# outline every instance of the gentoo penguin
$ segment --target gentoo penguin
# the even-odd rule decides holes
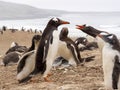
[[[22,53],[28,50],[29,49],[25,46],[21,46],[17,44],[14,44],[15,46],[10,47],[6,52],[5,54],[9,54],[8,53],[16,51]]]
[[[35,68],[35,60],[36,52],[39,42],[41,38],[41,35],[34,35],[32,39],[32,43],[30,47],[20,59],[17,66],[17,79],[19,82],[20,83],[27,81],[32,77],[30,76]]]
[[[6,66],[10,63],[13,63],[11,64],[16,63],[17,63],[20,58],[22,54],[21,52],[17,52],[20,50],[17,51],[17,49],[16,51],[14,47],[19,46],[18,43],[14,42],[12,42],[12,43],[9,50],[7,51],[2,60],[2,65]]]
[[[75,45],[76,43],[79,48],[79,51],[89,50],[93,50],[94,48],[98,48],[97,42],[93,41],[94,42],[90,42],[87,40],[88,39],[84,37],[80,37],[75,40]],[[84,46],[80,46],[80,47],[78,46],[82,44]]]
[[[62,28],[60,35],[60,40],[66,42],[68,49],[70,49],[74,58],[75,61],[78,65],[81,61],[81,58],[80,53],[78,49],[78,47],[74,42],[73,40],[68,37],[68,28],[64,27],[65,28]]]
[[[120,90],[120,76],[119,78],[120,74],[120,44],[118,38],[117,39],[116,35],[112,34],[105,35],[99,34],[98,36],[104,40],[105,42],[104,46],[102,50],[102,57],[103,65],[104,79],[105,87],[109,90]]]
[[[52,65],[54,61],[57,57],[61,56],[62,53],[62,57],[65,57],[65,60],[67,56],[67,60],[70,59],[72,63],[73,58],[70,58],[66,55],[70,53],[71,54],[67,47],[66,46],[66,45],[63,41],[64,45],[61,43],[63,42],[59,40],[59,31],[57,31],[58,26],[59,26],[63,24],[69,24],[69,22],[61,20],[62,19],[57,18],[53,18],[51,19],[50,20],[47,25],[43,32],[42,37],[39,44],[36,55],[36,67],[34,71],[34,74],[36,74],[40,72],[42,73],[45,81],[51,81],[49,80],[48,79],[49,74],[50,76],[50,71],[52,67]],[[61,46],[63,45],[63,47]]]
[[[11,52],[7,54],[6,54],[2,60],[3,65],[6,66],[10,63],[17,63],[20,58],[22,54],[16,51],[12,52]]]
[[[80,37],[75,40],[75,44],[78,46],[80,44],[86,45],[85,44],[89,41],[84,37]]]
[[[86,24],[84,25],[76,25],[77,27],[76,28],[91,36],[97,39],[97,43],[100,50],[101,52],[104,45],[104,39],[103,41],[100,37],[96,36],[101,33],[110,34],[108,32],[104,31],[98,30],[91,26],[86,26]]]
[[[87,63],[88,62],[92,60],[93,60],[94,56],[85,58],[81,58],[80,53],[78,47],[77,43],[76,45],[75,43],[72,39],[68,37],[68,28],[67,27],[63,27],[61,31],[59,36],[60,40],[66,43],[68,49],[72,52],[72,56],[73,56],[76,63],[79,64],[83,62],[85,59]],[[66,66],[64,67],[69,66],[70,66],[69,61],[63,58],[64,57],[60,57],[58,58],[57,58],[53,64],[53,66]]]

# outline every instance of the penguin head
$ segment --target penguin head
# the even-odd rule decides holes
[[[60,33],[60,37],[59,35],[61,41],[62,38],[63,39],[67,38],[68,32],[68,28],[67,27],[63,27]]]
[[[63,24],[71,24],[67,21],[64,21],[58,18],[55,17],[51,19],[48,23],[48,25],[51,25],[57,27]]]
[[[36,45],[38,45],[40,40],[42,36],[40,35],[34,35],[32,39],[32,42]]]
[[[79,37],[81,38],[77,38],[75,41],[75,44],[78,44],[76,45],[81,44],[86,45],[88,41],[85,37]]]
[[[119,42],[116,35],[112,34],[108,34],[102,33],[98,35],[99,37],[103,39],[106,43],[108,43],[112,45],[118,44]]]
[[[100,31],[96,29],[91,26],[86,26],[86,24],[82,25],[75,25],[77,26],[76,29],[78,29],[89,35],[92,35],[90,36],[95,37],[103,31]]]

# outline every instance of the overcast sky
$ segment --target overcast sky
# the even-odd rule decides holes
[[[0,1],[5,1],[19,3],[25,4],[33,6],[40,8],[49,9],[56,9],[60,10],[75,11],[120,11],[120,0],[2,0]]]

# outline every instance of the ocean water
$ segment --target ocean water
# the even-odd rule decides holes
[[[78,36],[84,36],[87,34],[85,34],[79,30],[75,29],[75,25],[79,25],[86,24],[86,25],[95,27],[97,29],[106,31],[112,33],[116,34],[119,38],[120,36],[120,12],[110,12],[106,13],[108,12],[99,13],[95,12],[91,13],[87,12],[89,13],[77,13],[69,14],[65,14],[59,17],[59,18],[70,22],[70,24],[68,25],[63,25],[58,28],[60,31],[62,27],[68,27],[69,31],[70,36],[71,35]],[[48,21],[53,17],[55,16],[51,16],[47,18],[33,19],[16,20],[1,20],[0,23],[0,28],[4,25],[8,27],[9,28],[14,28],[21,29],[23,26],[26,30],[32,28],[34,31],[34,29],[41,30],[43,31]]]

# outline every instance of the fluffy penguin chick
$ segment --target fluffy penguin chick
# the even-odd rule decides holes
[[[30,48],[28,50],[21,58],[18,63],[17,70],[17,80],[20,82],[28,81],[31,77],[30,75],[31,75],[35,68],[36,62],[35,58],[36,56],[36,51],[35,50],[37,49],[39,42],[41,38],[41,36],[39,35],[34,35],[32,39],[32,43]]]

